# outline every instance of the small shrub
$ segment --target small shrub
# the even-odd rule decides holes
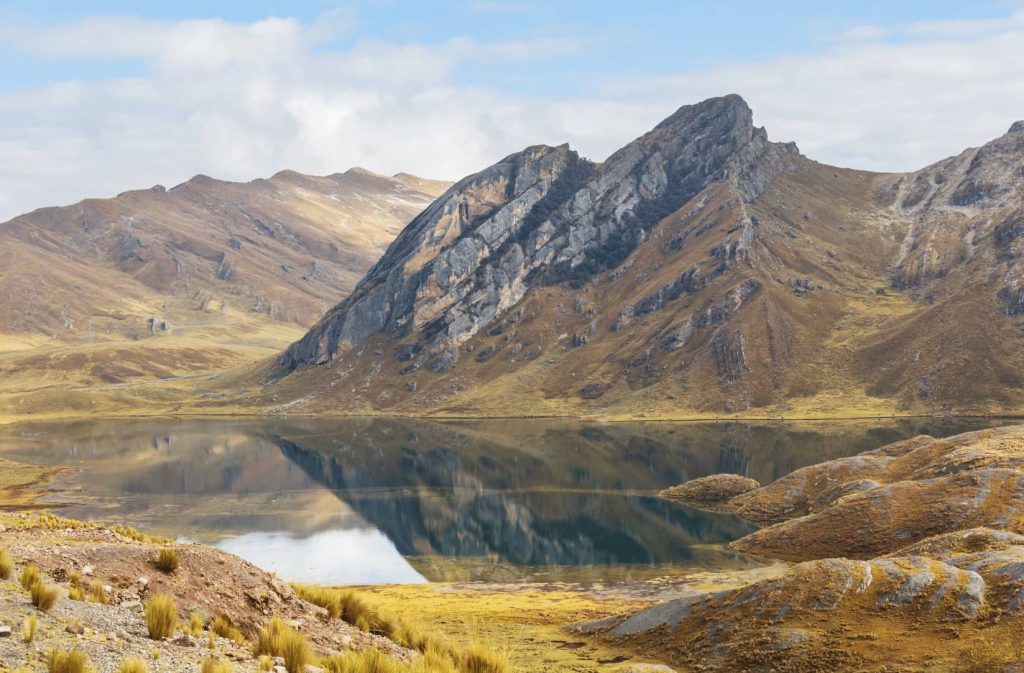
[[[244,636],[227,615],[221,613],[211,622],[210,627],[211,632],[221,637],[226,638],[236,643],[242,643],[246,640]]]
[[[161,549],[154,563],[157,568],[163,572],[170,574],[177,570],[180,564],[179,556],[176,549],[166,547]]]
[[[107,604],[109,599],[101,581],[97,579],[91,583],[88,599],[91,602],[101,604]]]
[[[274,617],[260,632],[254,645],[254,656],[267,655],[274,657],[282,657],[285,662],[285,667],[288,673],[304,673],[307,665],[311,662],[312,654],[310,647],[302,635],[288,626],[278,617]]]
[[[75,570],[70,573],[69,578],[69,582],[70,586],[80,588],[84,587],[83,581],[83,577],[79,571]]]
[[[150,638],[156,640],[168,637],[173,634],[177,626],[178,618],[177,606],[172,596],[165,594],[155,596],[148,601],[145,607],[145,618]]]
[[[134,657],[128,657],[122,661],[118,669],[117,673],[148,673],[148,669],[143,661]]]
[[[22,632],[22,638],[24,642],[29,644],[33,643],[38,631],[39,623],[38,619],[35,614],[30,614],[24,621]]]
[[[38,567],[30,563],[25,565],[19,577],[19,581],[22,587],[27,591],[35,584],[42,581],[42,577]]]
[[[87,656],[80,650],[65,651],[54,649],[49,651],[47,658],[47,667],[48,673],[86,673],[89,669],[89,661]]]
[[[233,668],[229,661],[222,659],[215,659],[211,657],[203,660],[201,668],[201,673],[233,673]]]
[[[13,572],[13,563],[6,549],[0,548],[0,580],[9,580]]]
[[[68,590],[68,597],[70,600],[81,601],[85,598],[81,587],[72,585]]]
[[[267,655],[260,655],[257,660],[257,669],[258,673],[268,673],[274,669],[274,662],[273,658]]]
[[[55,586],[46,584],[41,581],[39,581],[32,585],[30,592],[32,604],[39,610],[43,612],[49,612],[56,603],[59,596],[58,590]]]

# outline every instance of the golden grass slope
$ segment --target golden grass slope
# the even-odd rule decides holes
[[[745,586],[662,603],[639,612],[581,626],[584,632],[601,634],[618,644],[661,656],[688,671],[770,670],[799,672],[907,670],[945,672],[1005,671],[1021,660],[1024,631],[1024,470],[1024,426],[1010,426],[937,440],[924,436],[798,470],[768,485],[731,498],[728,504],[743,517],[772,524],[732,544],[736,549],[766,557],[799,562],[782,575]]]
[[[111,199],[90,199],[71,206],[39,209],[0,225],[0,395],[148,382],[206,374],[270,358],[298,336],[338,297],[348,292],[403,226],[445,188],[446,183],[405,175],[391,178],[357,169],[321,178],[285,170],[270,178],[235,184],[200,175],[168,191],[161,187],[124,193]]]

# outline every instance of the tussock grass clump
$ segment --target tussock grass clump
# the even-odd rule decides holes
[[[254,656],[267,655],[273,657],[282,657],[285,662],[285,667],[288,673],[304,673],[306,666],[312,661],[312,652],[304,636],[287,625],[276,615],[258,634],[254,647]]]
[[[29,644],[33,643],[37,634],[39,626],[38,618],[34,614],[30,614],[25,620],[23,626],[21,635],[24,642]]]
[[[233,673],[234,669],[230,662],[225,659],[215,659],[211,657],[203,660],[201,667],[201,673]]]
[[[13,563],[6,549],[0,548],[0,580],[9,580],[13,572]]]
[[[400,619],[377,610],[354,591],[305,585],[292,585],[297,595],[302,599],[326,609],[331,618],[338,618],[364,631],[384,636],[409,648],[424,652],[434,643],[434,639],[419,628]]]
[[[178,552],[172,548],[166,547],[161,549],[153,564],[161,571],[168,574],[172,573],[179,568],[180,562]]]
[[[88,596],[89,603],[90,602],[101,604],[108,604],[109,598],[104,588],[103,584],[100,580],[96,579],[91,584]]]
[[[31,563],[24,566],[19,576],[19,581],[23,589],[29,591],[33,585],[42,581],[42,576],[37,566]]]
[[[477,643],[469,646],[457,654],[457,664],[461,673],[506,673],[509,669],[508,659],[506,655],[495,651],[481,644]]]
[[[188,633],[194,637],[199,637],[203,633],[205,625],[205,618],[198,610],[194,610],[190,613],[189,620],[189,624],[187,629]]]
[[[89,660],[85,653],[79,650],[66,651],[62,650],[52,649],[47,653],[47,669],[48,673],[87,673],[89,670]]]
[[[299,597],[308,602],[323,608],[327,610],[328,614],[331,619],[336,619],[340,617],[342,613],[342,606],[339,591],[332,589],[321,587],[308,585],[294,584],[293,589]]]
[[[371,649],[359,653],[334,656],[322,659],[320,664],[326,673],[411,673],[411,667],[384,654],[379,649]]]
[[[38,581],[29,589],[32,603],[38,610],[44,612],[49,612],[57,602],[59,595],[58,589],[54,586]]]
[[[45,512],[39,515],[38,525],[48,530],[75,530],[93,527],[92,524],[85,522],[71,519],[67,519]]]
[[[134,657],[130,657],[123,659],[116,673],[148,673],[148,669],[143,661]]]
[[[233,622],[227,615],[220,613],[216,617],[210,624],[210,631],[218,636],[228,639],[239,644],[244,642],[245,638],[241,631],[235,626]]]
[[[81,588],[77,586],[70,586],[68,590],[68,599],[76,601],[82,601],[86,599]]]
[[[173,597],[166,594],[159,594],[149,600],[145,607],[145,618],[150,638],[156,640],[166,638],[173,634],[177,626],[178,620],[178,610]]]
[[[322,659],[319,663],[326,673],[460,673],[451,659],[446,654],[432,649],[412,663],[406,663],[390,657],[376,648],[357,653],[345,655],[337,655]]]
[[[274,662],[273,658],[267,655],[260,655],[257,660],[257,671],[260,673],[268,673],[274,669]]]

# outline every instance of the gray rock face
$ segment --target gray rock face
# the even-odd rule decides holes
[[[397,339],[416,334],[412,355],[420,365],[429,365],[440,354],[466,341],[523,298],[531,287],[547,283],[578,280],[619,265],[656,223],[688,202],[712,182],[729,183],[741,200],[753,200],[796,151],[795,146],[770,144],[763,129],[753,128],[751,111],[742,99],[733,95],[682,108],[645,135],[618,151],[599,167],[581,158],[568,147],[533,146],[459,182],[411,223],[345,301],[338,305],[278,360],[285,369],[325,363],[374,334],[384,332]],[[642,306],[639,311],[656,310],[692,288],[697,278],[684,278]],[[743,255],[743,241],[752,238],[755,224],[750,222],[736,243],[720,252],[725,266]]]

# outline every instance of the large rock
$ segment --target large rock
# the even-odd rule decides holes
[[[739,495],[758,488],[760,485],[756,480],[734,474],[716,474],[688,481],[683,484],[662,490],[658,495],[664,498],[698,506],[714,505],[719,507]]]

